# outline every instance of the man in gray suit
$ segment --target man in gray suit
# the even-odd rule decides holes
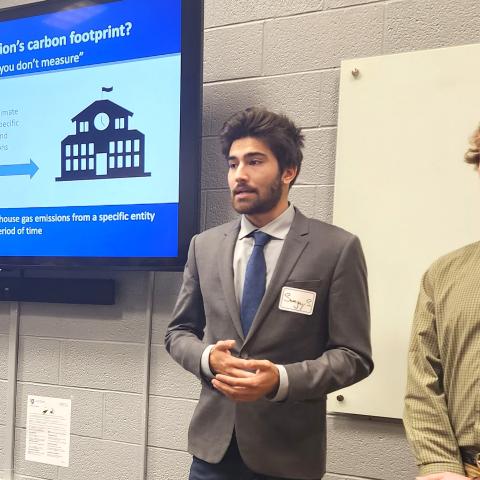
[[[240,219],[203,232],[192,239],[181,289],[165,339],[166,348],[175,360],[201,380],[203,389],[189,428],[189,451],[194,455],[189,480],[321,479],[325,471],[326,429],[326,394],[364,379],[373,369],[369,333],[369,312],[365,262],[358,238],[340,228],[306,217],[288,202],[289,190],[299,173],[302,159],[303,135],[288,117],[257,108],[250,108],[235,115],[226,122],[221,133],[222,149],[229,165],[228,180],[234,209],[242,215]]]

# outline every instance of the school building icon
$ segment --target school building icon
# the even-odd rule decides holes
[[[151,176],[150,172],[145,172],[145,135],[137,130],[129,130],[129,119],[133,113],[109,100],[99,100],[94,102],[73,118],[72,122],[76,123],[76,133],[68,136],[61,142],[61,176],[56,178],[56,181],[70,181]]]

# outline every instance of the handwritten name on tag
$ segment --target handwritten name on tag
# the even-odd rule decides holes
[[[309,291],[285,286],[282,289],[279,305],[279,309],[298,313],[306,315],[312,315],[315,303],[316,296],[316,292]]]

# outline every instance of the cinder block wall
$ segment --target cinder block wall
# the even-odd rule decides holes
[[[5,314],[8,310],[8,304],[0,304],[0,478],[2,478],[1,474],[4,463],[6,434],[5,425],[7,419],[6,419],[7,385],[7,374],[8,338],[7,336],[8,330],[6,322],[2,321],[5,316]]]
[[[339,67],[341,59],[472,43],[480,41],[480,9],[477,0],[290,0],[205,0],[204,131],[202,186],[202,228],[209,228],[232,218],[234,214],[229,207],[225,164],[218,152],[218,131],[224,120],[236,110],[256,104],[288,113],[305,130],[307,147],[302,174],[292,193],[293,201],[307,214],[330,222],[332,215]],[[115,273],[119,286],[119,303],[111,307],[24,304],[21,311],[17,413],[16,470],[18,479],[45,480],[140,480],[141,400],[148,275],[144,273]],[[190,459],[186,452],[187,428],[199,390],[197,382],[173,363],[166,354],[163,345],[163,336],[181,279],[181,274],[156,274],[149,427],[148,480],[178,480],[186,478]],[[412,480],[416,470],[399,421],[348,416],[330,416],[329,424],[328,480],[381,479]],[[24,461],[26,398],[28,394],[71,398],[73,410],[71,452],[71,467],[65,469]],[[0,473],[5,463],[4,453],[5,441],[9,304],[0,304]],[[29,2],[23,0],[3,0],[0,7]]]

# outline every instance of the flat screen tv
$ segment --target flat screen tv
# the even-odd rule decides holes
[[[112,267],[158,270],[183,268],[189,241],[198,228],[201,122],[201,86],[203,7],[200,0],[49,0],[0,10],[0,268],[59,267]]]

